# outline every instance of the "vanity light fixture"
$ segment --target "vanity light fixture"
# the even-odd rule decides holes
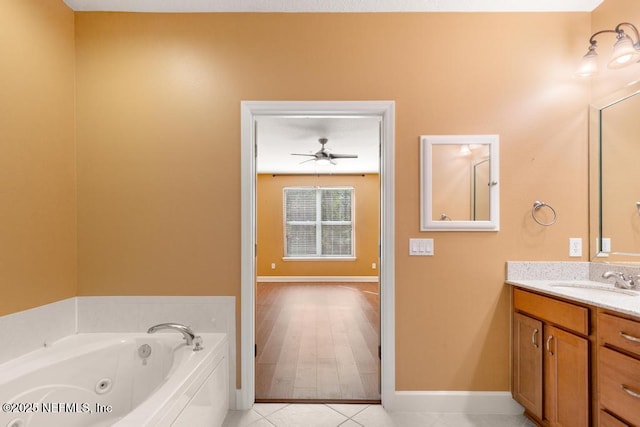
[[[576,73],[577,76],[588,77],[598,74],[597,53],[596,51],[597,45],[596,37],[604,33],[616,33],[616,41],[613,47],[613,51],[611,59],[608,64],[608,68],[615,69],[619,69],[640,61],[640,35],[637,29],[633,24],[626,22],[622,22],[616,26],[614,30],[602,30],[595,33],[589,38],[590,45],[587,53],[583,56],[582,61]],[[630,29],[636,40],[624,32],[623,27]]]

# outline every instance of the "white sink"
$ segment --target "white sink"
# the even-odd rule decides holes
[[[553,284],[549,286],[556,288],[569,288],[578,289],[597,292],[603,292],[612,293],[620,295],[633,296],[639,296],[640,293],[630,290],[618,288],[608,285],[583,284],[561,283]]]

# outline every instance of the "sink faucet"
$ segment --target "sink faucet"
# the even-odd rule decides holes
[[[620,272],[607,271],[602,274],[602,277],[606,279],[613,277],[615,278],[615,286],[619,288],[626,289],[632,289],[637,287],[638,281],[639,276],[632,276],[627,278],[624,273]],[[636,279],[634,282],[634,278]]]
[[[182,334],[188,346],[195,344],[193,351],[198,351],[202,349],[202,340],[200,336],[196,336],[190,327],[181,324],[175,323],[162,323],[153,326],[148,329],[147,333],[154,333],[160,330],[167,329],[176,330]]]

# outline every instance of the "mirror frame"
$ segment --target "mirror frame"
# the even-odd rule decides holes
[[[499,135],[421,135],[420,140],[420,231],[499,231]],[[433,204],[433,180],[432,173],[433,145],[469,145],[471,144],[484,145],[489,145],[490,176],[489,180],[490,184],[489,197],[489,220],[468,220],[460,221],[452,220],[448,221],[434,220],[432,212]]]
[[[629,263],[633,259],[637,262],[640,253],[618,252],[604,252],[600,251],[603,230],[601,202],[602,192],[602,183],[601,179],[602,171],[601,155],[602,151],[601,139],[602,133],[601,119],[603,110],[636,95],[640,95],[640,81],[635,81],[609,95],[590,104],[589,109],[589,204],[590,218],[589,222],[590,240],[589,250],[591,261],[597,262],[620,263]]]

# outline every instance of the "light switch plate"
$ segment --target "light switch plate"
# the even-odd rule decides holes
[[[428,239],[410,238],[409,243],[409,256],[434,256],[434,239]]]

